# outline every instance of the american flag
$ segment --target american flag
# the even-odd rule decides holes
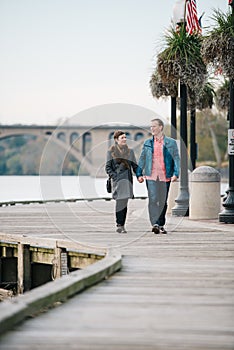
[[[186,0],[186,30],[188,33],[189,34],[193,34],[194,32],[199,33],[201,33],[202,30],[198,20],[196,2],[196,0]]]

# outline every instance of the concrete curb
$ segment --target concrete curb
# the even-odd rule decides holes
[[[11,329],[18,323],[23,321],[28,317],[43,310],[43,309],[51,307],[57,302],[63,301],[108,277],[117,271],[121,269],[121,256],[118,252],[108,251],[106,257],[82,270],[76,271],[59,279],[36,288],[22,295],[16,297],[10,300],[7,300],[0,303],[0,335]]]

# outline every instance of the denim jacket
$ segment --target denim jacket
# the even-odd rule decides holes
[[[177,144],[175,140],[169,137],[164,136],[163,149],[163,154],[166,172],[166,178],[170,178],[175,175],[175,176],[179,177],[180,165],[180,161]],[[154,148],[154,137],[150,138],[152,139],[148,139],[144,142],[141,154],[139,159],[138,166],[136,173],[136,177],[143,176],[143,170],[145,175],[150,177],[152,170],[152,164]]]

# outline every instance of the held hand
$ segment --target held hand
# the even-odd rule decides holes
[[[176,182],[177,180],[177,175],[176,177],[175,175],[171,177],[171,182]]]
[[[137,179],[139,183],[143,183],[144,181],[144,180],[143,176],[138,177]]]

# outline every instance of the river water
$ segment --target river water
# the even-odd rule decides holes
[[[0,176],[0,202],[11,201],[37,200],[66,199],[77,199],[111,197],[111,195],[106,192],[106,178],[94,178],[87,176]],[[137,197],[147,196],[147,193],[145,183],[139,184],[134,177],[134,195]],[[228,187],[227,183],[221,183],[221,194],[224,194]]]
[[[106,178],[94,178],[87,176],[0,176],[0,202],[9,201],[38,200],[65,199],[82,198],[94,198],[111,197],[111,194],[106,193]],[[135,196],[146,196],[146,189],[145,184],[139,184],[134,178],[134,192]]]

